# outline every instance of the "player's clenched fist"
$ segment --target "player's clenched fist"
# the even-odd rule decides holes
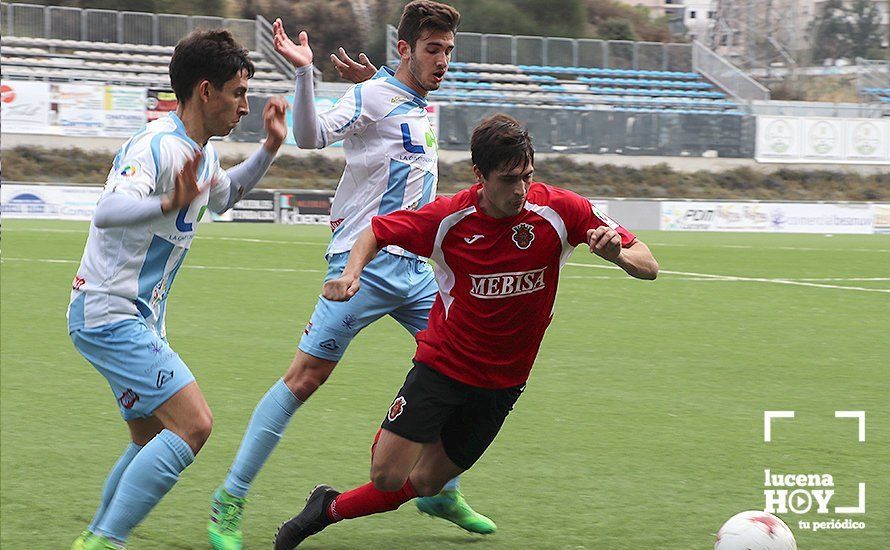
[[[353,278],[349,277],[342,277],[325,282],[323,288],[323,297],[329,300],[341,302],[347,301],[357,293],[360,286],[360,279],[357,277]]]
[[[594,229],[588,230],[587,234],[590,251],[607,260],[613,262],[617,260],[621,250],[621,237],[617,231],[606,226],[601,226]]]

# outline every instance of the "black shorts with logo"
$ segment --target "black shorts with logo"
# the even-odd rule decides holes
[[[431,443],[441,438],[445,453],[460,468],[469,469],[482,455],[492,442],[524,389],[526,384],[504,389],[488,389],[471,386],[453,379],[416,360],[402,387],[382,423],[382,428],[414,442]]]

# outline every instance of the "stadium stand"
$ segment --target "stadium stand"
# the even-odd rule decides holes
[[[44,80],[52,82],[99,82],[114,84],[169,88],[170,80],[167,70],[174,47],[142,44],[119,44],[115,43],[5,36],[3,40],[3,77],[30,80]],[[260,52],[252,51],[250,55],[256,66],[256,72],[250,86],[256,91],[269,93],[286,92],[290,90],[290,78],[278,71]]]
[[[56,82],[98,82],[113,84],[169,88],[168,65],[174,48],[170,46],[98,42],[10,36],[3,36],[2,71],[4,78],[51,81]],[[288,77],[284,75],[258,51],[251,51],[251,57],[256,66],[256,73],[251,83],[253,90],[270,93],[287,92],[292,88]]]
[[[886,103],[890,103],[890,88],[864,88],[862,91],[868,96],[870,96],[875,101]]]
[[[439,91],[431,93],[430,100],[458,104],[488,102],[503,106],[530,105],[578,110],[606,110],[651,112],[663,110],[686,114],[739,115],[744,114],[741,106],[720,89],[696,72],[528,65],[453,62]]]
[[[4,79],[58,82],[87,82],[169,89],[168,66],[175,44],[192,29],[224,27],[232,31],[242,44],[250,50],[257,70],[251,84],[252,91],[267,95],[291,91],[289,64],[274,51],[271,38],[271,24],[260,16],[253,20],[73,8],[67,7],[0,3],[5,26],[2,41],[2,72]]]

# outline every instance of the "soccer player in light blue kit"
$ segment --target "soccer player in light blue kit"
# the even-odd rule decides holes
[[[245,162],[227,171],[221,169],[210,136],[227,136],[249,111],[246,92],[255,69],[247,54],[227,30],[195,31],[176,44],[169,68],[171,84],[179,102],[177,111],[146,125],[123,145],[115,159],[92,221],[83,257],[74,282],[68,311],[69,333],[77,350],[107,379],[133,439],[107,477],[99,507],[88,527],[74,542],[72,549],[121,549],[131,532],[172,487],[211,434],[212,414],[189,368],[166,341],[165,320],[168,293],[188,251],[205,208],[222,214],[258,183],[268,169],[286,135],[286,100],[278,96],[269,100],[263,114],[267,137],[263,145]]]
[[[427,0],[419,0],[406,5],[398,28],[400,64],[395,72],[383,67],[372,78],[349,89],[332,109],[317,115],[314,104],[312,54],[305,31],[300,33],[298,45],[287,36],[279,19],[273,24],[275,48],[296,67],[294,134],[300,148],[321,148],[342,139],[347,163],[331,207],[332,239],[325,255],[329,265],[326,280],[339,277],[357,236],[369,227],[371,217],[405,209],[417,210],[435,198],[437,178],[437,146],[427,114],[426,92],[437,90],[446,72],[460,16],[452,7]],[[218,550],[238,550],[242,544],[241,523],[243,508],[250,485],[280,439],[292,415],[331,374],[353,337],[363,328],[383,316],[390,315],[413,335],[425,328],[438,289],[428,261],[397,247],[386,247],[362,274],[362,291],[349,302],[333,302],[320,297],[292,363],[284,377],[272,386],[256,407],[227,478],[213,495],[208,532],[211,544]],[[456,478],[438,495],[419,500],[418,506],[423,512],[447,519],[470,531],[491,534],[496,528],[492,521],[472,510],[459,492]],[[344,68],[332,57],[342,74]]]

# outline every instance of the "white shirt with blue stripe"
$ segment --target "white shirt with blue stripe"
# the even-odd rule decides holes
[[[405,209],[416,210],[435,199],[438,176],[438,146],[426,111],[427,101],[410,88],[395,78],[391,69],[383,66],[373,78],[350,88],[331,109],[317,115],[324,146],[342,139],[346,160],[346,167],[337,188],[331,209],[332,238],[327,251],[328,255],[349,251],[361,233],[370,226],[371,217]],[[390,253],[411,257],[417,256],[398,247],[392,246],[385,249]]]
[[[208,187],[188,206],[164,216],[159,215],[145,222],[101,228],[92,223],[82,259],[74,282],[68,311],[69,331],[97,327],[140,316],[162,337],[166,335],[165,316],[167,295],[194,237],[199,221],[208,207],[215,212],[224,212],[238,197],[233,197],[233,186],[226,171],[220,169],[218,156],[210,142],[203,148],[187,136],[181,120],[174,112],[165,117],[148,123],[124,144],[115,158],[99,203],[112,194],[124,194],[138,199],[159,198],[173,191],[176,176],[188,159],[194,156],[196,150],[203,150],[203,158],[198,168],[198,188]],[[215,179],[213,186],[206,185]]]

